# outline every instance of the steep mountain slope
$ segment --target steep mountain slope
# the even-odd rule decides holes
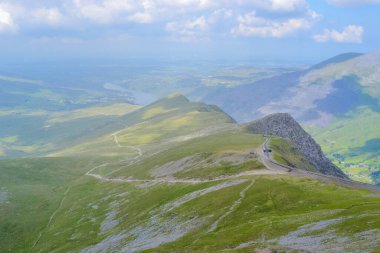
[[[276,114],[273,114],[247,124],[246,127],[250,131],[257,134],[272,135],[278,136],[290,140],[307,159],[307,161],[313,165],[320,173],[344,178],[346,177],[339,168],[332,164],[330,160],[324,155],[320,147],[307,132],[305,132],[299,124],[287,113],[280,113]]]
[[[380,248],[380,217],[378,213],[380,198],[375,192],[355,189],[358,185],[350,182],[351,188],[339,186],[348,184],[336,178],[320,177],[322,181],[315,180],[306,173],[302,176],[263,166],[261,151],[265,138],[237,125],[230,117],[216,107],[192,102],[177,93],[119,118],[128,126],[96,137],[91,141],[56,154],[63,157],[8,160],[0,160],[0,252],[153,252],[219,252],[223,251],[240,252],[270,251],[359,252],[377,252]],[[299,126],[286,115],[281,127],[292,129],[295,137],[306,135]],[[294,164],[301,164],[307,159],[301,152],[293,157]],[[273,143],[284,149],[285,139],[277,138]],[[288,157],[278,152],[278,158],[284,160]],[[68,115],[62,115],[56,121],[64,120]],[[308,147],[314,145],[307,140]]]
[[[379,152],[380,114],[373,111],[368,108],[362,107],[354,111],[346,114],[344,117],[335,117],[328,126],[322,127],[314,125],[306,127],[307,131],[312,134],[321,146],[326,154],[353,179],[370,183],[380,183],[379,173],[380,169],[379,156]]]
[[[325,100],[331,96],[335,96],[345,93],[356,97],[365,96],[365,90],[368,84],[357,82],[351,78],[354,76],[361,80],[366,80],[370,83],[375,82],[378,71],[376,61],[380,61],[379,53],[373,53],[368,55],[352,54],[340,55],[325,61],[308,69],[280,75],[249,84],[222,90],[208,96],[204,100],[210,103],[218,105],[233,117],[241,122],[246,122],[258,117],[277,112],[288,112],[298,120],[309,121],[313,119],[320,119],[323,113],[328,113],[331,111],[326,111],[327,105],[323,108]],[[334,112],[340,112],[352,108],[347,102],[356,103],[352,98],[348,98],[346,102],[337,100],[335,104],[342,104],[339,109],[332,107],[328,108]],[[361,103],[371,103],[374,101],[367,101],[370,97],[363,97]],[[371,93],[376,99],[376,84],[372,84],[373,93]],[[363,75],[366,73],[371,73],[374,75],[367,78]],[[342,101],[345,96],[341,96]]]
[[[183,141],[179,144],[147,157],[131,158],[126,160],[81,157],[45,158],[11,161],[0,161],[1,185],[0,219],[0,251],[27,252],[217,252],[225,250],[236,252],[284,250],[326,252],[330,250],[348,252],[377,251],[380,246],[379,196],[368,191],[349,189],[302,177],[296,177],[265,168],[251,151],[258,148],[265,139],[260,135],[235,130],[203,136]]]
[[[228,89],[221,90],[206,97],[205,101],[216,104],[239,121],[247,122],[256,118],[278,112],[288,113],[300,121],[321,146],[331,160],[352,177],[358,180],[375,183],[379,181],[378,173],[380,164],[378,158],[378,138],[380,131],[380,80],[380,51],[363,55],[351,53],[338,56],[316,65],[309,69],[286,74],[263,80],[250,84]]]

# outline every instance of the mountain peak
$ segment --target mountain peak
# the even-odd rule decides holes
[[[162,106],[166,108],[173,108],[182,106],[191,103],[189,99],[183,95],[179,93],[174,93],[164,97],[149,105],[147,107]]]
[[[190,100],[185,96],[183,94],[179,93],[175,92],[177,93],[173,93],[165,97],[164,99],[168,99],[173,100],[173,99],[186,102],[190,102]]]
[[[327,158],[322,151],[321,147],[314,140],[301,126],[289,113],[275,113],[249,123],[246,126],[249,131],[258,134],[274,135],[289,140],[296,145],[299,150],[316,169],[323,174],[330,175],[342,178],[347,178],[344,173]]]

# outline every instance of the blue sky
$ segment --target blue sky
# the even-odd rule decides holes
[[[3,59],[76,58],[121,58],[191,59],[242,60],[317,61],[344,52],[368,52],[380,49],[380,35],[379,31],[380,17],[380,0],[220,0],[216,1],[204,0],[50,0],[39,1],[18,0],[0,0],[0,53]]]

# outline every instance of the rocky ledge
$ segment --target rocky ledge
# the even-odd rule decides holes
[[[287,139],[293,142],[310,163],[314,165],[319,172],[326,175],[335,176],[341,178],[347,178],[347,176],[324,155],[320,146],[315,141],[300,125],[292,116],[286,113],[275,113],[247,124],[246,127],[252,132],[258,134],[272,135]]]

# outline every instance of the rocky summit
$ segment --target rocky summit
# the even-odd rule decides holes
[[[320,173],[327,175],[335,176],[341,178],[347,178],[347,176],[325,156],[320,146],[315,141],[300,125],[289,113],[275,113],[247,124],[247,128],[252,132],[258,134],[272,135],[287,139],[294,143],[299,150]]]

